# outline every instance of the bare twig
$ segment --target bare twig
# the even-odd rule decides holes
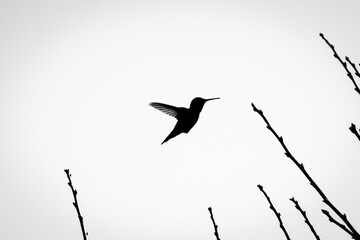
[[[355,125],[353,122],[349,128],[350,130],[358,139],[360,142],[360,133],[359,135],[360,132],[360,128],[359,131],[357,130]]]
[[[275,132],[275,131],[271,126],[261,110],[257,109],[255,105],[252,103],[253,110],[261,116],[264,121],[267,125],[267,127],[273,134],[279,142],[285,151],[285,155],[296,165],[308,180],[309,181],[311,186],[316,190],[323,200],[323,202],[331,208],[341,219],[350,230],[352,234],[350,235],[355,239],[356,239],[360,240],[360,236],[359,234],[348,220],[346,215],[341,213],[328,199],[327,197],[320,188],[310,176],[305,169],[304,165],[301,163],[299,163],[289,151],[283,140],[284,139]]]
[[[286,237],[287,240],[290,240],[290,238],[284,226],[280,216],[282,215],[278,212],[277,211],[273,205],[270,199],[264,190],[262,185],[258,184],[260,185],[257,185],[261,192],[263,193],[270,205],[270,209],[273,211],[277,218],[279,222],[280,226],[280,227],[284,233]]]
[[[306,212],[307,211],[302,210],[302,209],[298,203],[299,202],[295,200],[293,196],[291,199],[290,197],[290,201],[291,201],[295,204],[295,208],[299,210],[299,211],[302,215],[305,220],[305,222],[309,227],[311,231],[317,240],[320,240],[320,238],[316,232],[314,228],[307,217]]]
[[[75,190],[72,184],[71,177],[71,173],[70,175],[69,169],[66,169],[64,170],[66,174],[69,181],[68,184],[70,186],[74,199],[74,200],[73,204],[77,212],[81,228],[83,237],[84,240],[88,239],[87,238],[88,233],[86,231],[85,233],[85,228],[83,222],[83,217],[81,215],[77,199],[77,190]]]
[[[329,219],[330,222],[332,222],[342,229],[350,235],[352,235],[352,232],[346,228],[346,226],[340,223],[333,218],[327,210],[322,209],[322,213],[326,215]]]
[[[339,61],[346,71],[348,76],[351,80],[352,81],[354,86],[355,86],[355,91],[360,94],[360,90],[356,83],[356,82],[352,74],[349,70],[345,61],[341,60],[341,59],[335,50],[335,47],[326,39],[322,33],[320,33],[320,36],[327,44],[332,50],[334,54],[334,57],[339,60]],[[352,67],[355,72],[355,75],[359,78],[360,78],[360,74],[355,64],[351,61],[349,57],[346,56],[345,59]],[[360,142],[360,136],[356,129],[356,128],[353,123],[350,128],[349,128],[351,132],[355,134],[359,140]]]
[[[217,229],[218,229],[218,225],[216,225],[213,215],[211,206],[210,208],[209,206],[208,210],[210,213],[210,217],[212,221],[214,228],[215,232],[214,230],[214,235],[215,235],[217,240],[220,240],[219,235]]]
[[[319,33],[320,36],[327,44],[332,50],[334,54],[334,57],[339,60],[339,61],[343,67],[346,71],[347,72],[347,76],[351,79],[352,82],[355,87],[354,91],[355,90],[358,94],[360,94],[360,90],[356,83],[354,78],[352,74],[349,70],[345,61],[342,60],[335,50],[335,47],[326,39],[322,33]]]
[[[356,65],[349,59],[350,58],[346,56],[345,58],[348,63],[352,66],[355,72],[355,75],[359,78],[360,78],[360,74],[357,68],[356,69]]]

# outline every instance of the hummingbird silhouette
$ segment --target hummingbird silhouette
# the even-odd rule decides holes
[[[197,97],[191,101],[190,108],[178,107],[156,102],[151,102],[149,105],[177,119],[177,122],[174,128],[161,144],[162,144],[182,133],[188,133],[197,122],[199,118],[200,112],[202,111],[203,107],[206,102],[212,100],[219,99],[221,98],[215,98],[205,99]]]

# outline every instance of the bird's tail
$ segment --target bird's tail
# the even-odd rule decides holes
[[[167,137],[161,144],[161,145],[168,141],[170,138]]]
[[[179,133],[175,127],[173,130],[165,139],[161,144],[161,145],[168,141],[169,140],[175,137],[181,133],[180,131]]]

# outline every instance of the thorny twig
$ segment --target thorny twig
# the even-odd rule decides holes
[[[360,130],[359,128],[359,132],[356,128],[356,126],[353,122],[349,128],[350,130],[358,139],[360,142],[360,133],[359,135]]]
[[[327,210],[322,209],[322,213],[326,215],[328,217],[329,221],[335,224],[346,232],[350,235],[352,235],[352,232],[347,229],[346,226],[340,223],[333,218]]]
[[[348,220],[346,215],[341,213],[330,201],[313,179],[310,176],[305,169],[304,165],[303,164],[298,162],[295,158],[289,151],[287,147],[284,142],[283,138],[276,133],[274,129],[273,129],[261,110],[257,109],[255,105],[252,103],[253,110],[261,116],[264,121],[267,125],[268,130],[269,129],[279,142],[285,151],[285,155],[296,165],[309,181],[311,186],[316,190],[323,200],[323,202],[327,205],[336,213],[349,229],[348,233],[355,239],[360,240],[360,236],[359,234]]]
[[[355,86],[355,91],[360,94],[360,90],[352,74],[348,68],[346,62],[342,60],[335,50],[335,47],[326,39],[322,33],[320,33],[320,36],[327,44],[332,50],[334,54],[334,57],[339,60],[339,61],[346,71],[348,76],[351,80],[352,81],[354,86]],[[351,61],[349,57],[346,56],[345,59],[352,67],[357,77],[360,78],[360,74],[355,64]],[[349,129],[359,140],[360,142],[360,136],[358,131],[357,131],[355,126],[352,125],[354,125],[353,123]]]
[[[305,220],[304,220],[305,222],[309,227],[311,231],[317,240],[320,240],[320,238],[316,232],[314,228],[307,217],[306,212],[307,211],[302,210],[302,209],[298,203],[298,200],[297,202],[293,196],[291,199],[290,197],[290,201],[291,201],[295,204],[295,208],[299,210],[299,211],[302,215]]]
[[[327,44],[332,50],[334,54],[334,57],[339,60],[339,61],[343,67],[346,71],[347,72],[347,76],[351,79],[352,82],[355,87],[354,90],[359,94],[360,94],[360,90],[352,74],[349,70],[345,61],[342,60],[335,50],[335,47],[326,39],[322,33],[319,33],[320,36]],[[355,75],[359,76],[357,70],[356,70],[357,74]],[[354,64],[353,68],[357,69],[356,68]],[[346,57],[347,59],[349,58],[347,57]],[[352,65],[351,62],[350,64]]]
[[[216,225],[213,215],[211,206],[210,208],[209,206],[208,210],[210,213],[210,217],[212,221],[214,228],[214,235],[215,235],[217,240],[220,240],[219,235],[217,229],[218,229],[218,225]]]
[[[356,69],[356,65],[349,59],[350,58],[346,56],[345,58],[347,62],[351,65],[355,72],[355,75],[359,78],[360,78],[360,74],[357,68]]]
[[[85,228],[83,222],[83,217],[81,215],[77,199],[77,190],[75,190],[72,184],[71,177],[71,173],[70,175],[69,169],[66,169],[64,170],[66,174],[69,181],[68,184],[70,186],[74,199],[74,200],[73,204],[77,212],[81,228],[83,237],[84,240],[88,239],[87,238],[88,233],[86,231],[85,233]]]
[[[263,193],[270,205],[270,209],[273,211],[277,218],[279,222],[280,226],[280,227],[284,233],[286,237],[287,240],[290,240],[290,238],[284,226],[280,216],[282,215],[278,212],[277,211],[273,205],[270,199],[264,190],[262,185],[258,184],[260,185],[257,185],[261,192]]]

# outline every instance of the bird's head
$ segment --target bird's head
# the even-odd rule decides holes
[[[221,98],[213,98],[205,99],[203,98],[198,97],[194,98],[191,102],[190,107],[190,109],[196,110],[194,111],[199,111],[199,113],[202,109],[204,105],[207,101],[219,99]]]

